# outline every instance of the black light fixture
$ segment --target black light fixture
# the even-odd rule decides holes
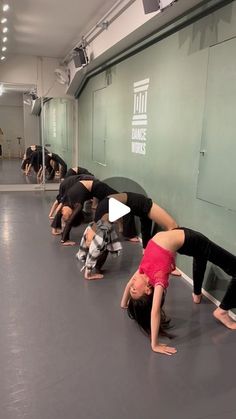
[[[179,0],[160,0],[160,9],[162,10],[170,6],[171,6]]]
[[[145,14],[151,13],[155,12],[159,10],[161,11],[170,6],[178,0],[143,0],[143,5]]]
[[[143,5],[145,14],[152,13],[160,9],[160,0],[143,0]]]
[[[76,68],[83,67],[87,65],[89,61],[88,58],[85,47],[81,45],[81,46],[74,48],[74,53],[73,57],[74,63]]]

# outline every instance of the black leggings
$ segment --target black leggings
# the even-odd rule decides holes
[[[131,238],[137,236],[137,233],[134,216],[138,216],[140,218],[141,226],[141,231],[143,244],[143,248],[146,248],[147,242],[151,239],[152,235],[152,220],[148,218],[148,214],[152,206],[152,200],[140,194],[126,192],[127,196],[127,201],[124,203],[131,208],[131,212],[123,217],[123,236],[127,238]],[[96,209],[94,221],[96,222],[101,219],[104,214],[108,214],[109,210],[109,196],[100,201]]]
[[[131,214],[139,217],[140,219],[141,229],[142,243],[144,250],[146,247],[148,242],[152,236],[152,226],[153,222],[148,216],[149,213],[153,204],[152,199],[148,198],[141,194],[131,192],[127,192],[127,200],[126,205],[131,208]],[[131,230],[129,234],[127,234],[129,230],[125,229],[124,234],[131,238]],[[129,229],[132,229],[132,224],[130,221]]]
[[[101,269],[105,262],[107,258],[109,251],[107,249],[102,252],[101,253],[96,262],[96,263],[95,267],[98,272],[101,272]]]
[[[92,196],[98,199],[99,201],[102,200],[108,196],[113,194],[117,194],[118,192],[105,183],[98,180],[99,179],[94,179],[91,191]]]
[[[219,246],[200,233],[187,228],[177,228],[184,231],[185,235],[185,240],[183,246],[176,252],[193,257],[193,289],[195,294],[197,295],[201,294],[201,290],[207,263],[208,260],[222,269],[226,273],[232,277],[222,301],[219,307],[225,310],[229,310],[236,307],[236,256],[235,256]]]

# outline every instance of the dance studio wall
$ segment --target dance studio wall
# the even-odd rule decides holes
[[[12,93],[4,97],[4,95],[0,97],[0,126],[2,129],[4,134],[3,149],[3,156],[7,158],[21,158],[23,154],[24,146],[24,130],[23,107],[23,103],[22,94],[18,93]],[[21,137],[20,143],[17,137]]]
[[[236,254],[236,226],[235,167],[232,163],[236,150],[236,144],[234,140],[236,129],[236,119],[233,115],[236,103],[236,1],[195,22],[128,59],[91,78],[78,100],[79,138],[79,163],[93,172],[98,178],[123,177],[134,180],[142,186],[149,196],[172,214],[180,225],[184,225],[201,231],[226,248]],[[191,261],[184,257],[178,257],[178,264],[183,271],[191,277]],[[210,290],[217,298],[227,283],[227,278],[216,278],[216,290]]]
[[[73,99],[55,98],[50,100],[44,104],[44,139],[45,145],[49,144],[51,145],[47,146],[50,151],[55,153],[59,155],[63,158],[70,168],[72,164],[73,154],[74,122],[74,107],[75,103]]]

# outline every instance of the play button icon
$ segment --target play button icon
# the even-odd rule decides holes
[[[113,198],[109,198],[109,221],[112,222],[113,222],[122,217],[130,212],[130,208],[119,201]]]

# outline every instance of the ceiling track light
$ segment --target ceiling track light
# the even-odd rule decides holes
[[[10,7],[6,0],[4,1],[0,0],[0,25],[2,25],[1,31],[3,35],[1,38],[2,40],[2,44],[6,44],[7,40],[8,42],[8,37],[4,35],[10,32],[7,26],[8,19],[5,14],[5,13],[9,11]],[[1,45],[0,63],[6,60],[6,56],[3,54],[7,51],[7,47],[5,45]]]
[[[8,11],[10,7],[9,6],[7,3],[3,3],[2,8],[2,9],[4,12]]]
[[[95,26],[98,28],[101,28],[103,30],[107,30],[109,25],[109,22],[108,21],[104,21],[99,23]]]

